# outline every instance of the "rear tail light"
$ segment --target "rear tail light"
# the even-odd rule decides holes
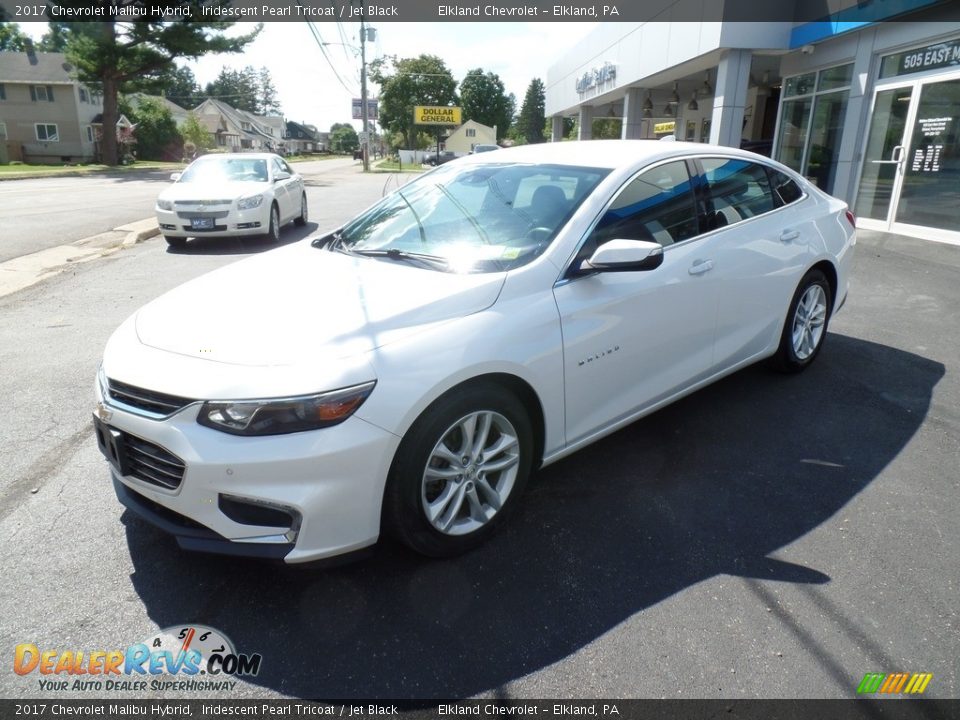
[[[845,212],[846,219],[850,224],[853,229],[856,229],[856,219],[854,213],[848,209]]]

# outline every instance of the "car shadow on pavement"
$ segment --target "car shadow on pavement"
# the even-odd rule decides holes
[[[718,574],[804,584],[829,584],[828,565],[807,567],[771,558],[771,554],[817,528],[866,488],[902,450],[921,426],[945,366],[914,354],[833,333],[817,363],[803,374],[783,377],[758,366],[737,373],[537,473],[515,516],[491,542],[464,557],[442,561],[422,559],[389,542],[381,544],[370,559],[332,570],[307,569],[179,552],[173,541],[127,512],[123,517],[135,571],[130,578],[151,619],[161,627],[193,622],[214,626],[232,639],[239,652],[263,654],[261,673],[245,681],[288,696],[308,698],[462,698],[504,685],[566,658],[641,611]]]
[[[279,241],[273,242],[264,237],[234,238],[216,238],[202,237],[189,239],[184,247],[177,248],[168,245],[166,253],[181,255],[247,255],[260,253],[297,242],[317,232],[319,226],[315,223],[307,222],[304,226],[286,225],[281,229]]]

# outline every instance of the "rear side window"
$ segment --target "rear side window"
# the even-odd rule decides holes
[[[784,173],[771,168],[767,168],[773,188],[773,194],[775,206],[778,207],[792,203],[801,198],[803,193],[801,189],[794,180]]]
[[[700,161],[703,168],[703,185],[705,189],[707,229],[711,230],[738,222],[773,210],[775,206],[770,182],[764,167],[745,160],[725,158],[704,158]]]
[[[593,249],[612,239],[626,239],[656,242],[665,246],[691,238],[698,234],[697,219],[691,180],[684,161],[678,161],[657,166],[638,175],[623,189],[597,224],[589,244]]]

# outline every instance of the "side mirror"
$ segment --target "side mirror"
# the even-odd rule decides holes
[[[170,180],[174,182],[178,181],[183,173],[177,172],[175,172],[170,175]]]
[[[279,181],[289,179],[291,176],[289,172],[283,171],[279,171],[275,173],[274,178],[275,181]]]
[[[663,250],[661,244],[646,241],[622,239],[613,239],[601,245],[581,267],[581,271],[615,272],[652,270],[660,266],[663,261]]]

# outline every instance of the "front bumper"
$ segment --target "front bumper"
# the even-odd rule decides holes
[[[234,237],[264,234],[268,232],[270,219],[270,203],[266,199],[259,207],[246,210],[237,210],[233,205],[215,206],[209,208],[189,207],[167,211],[159,208],[155,209],[158,225],[162,234],[171,237]],[[194,218],[208,220],[213,224],[210,228],[199,229],[193,226]]]
[[[197,424],[198,405],[192,405],[163,420],[145,417],[104,404],[98,388],[98,429],[111,428],[121,437],[143,442],[170,453],[183,463],[182,479],[173,487],[164,487],[131,470],[127,463],[109,465],[119,501],[133,512],[172,535],[184,549],[284,560],[288,563],[312,562],[367,548],[378,540],[384,484],[400,438],[353,416],[337,426],[314,431],[263,437],[235,437]]]

